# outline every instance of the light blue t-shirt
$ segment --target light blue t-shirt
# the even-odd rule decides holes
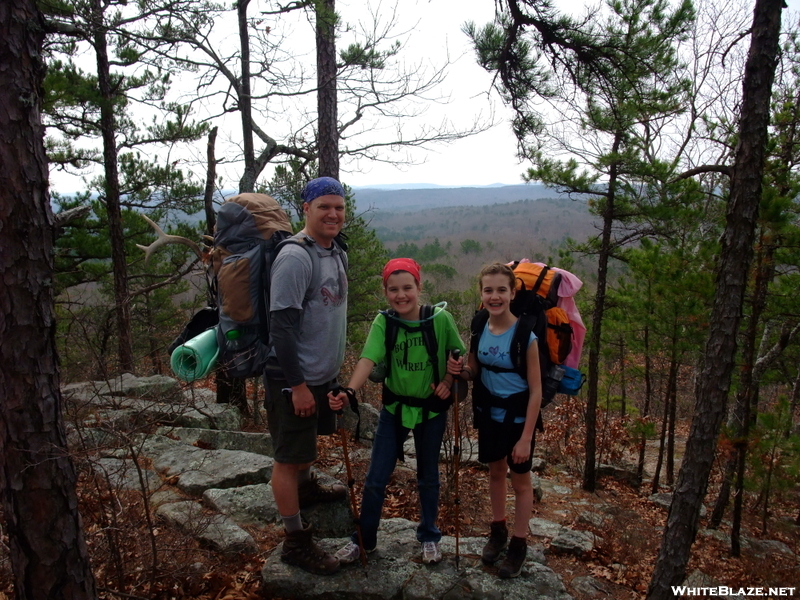
[[[496,367],[510,369],[514,366],[511,360],[510,353],[511,344],[520,320],[502,334],[497,335],[492,333],[487,322],[478,344],[477,355],[480,363]],[[485,369],[481,369],[481,381],[490,393],[501,398],[506,398],[514,394],[528,390],[527,381],[515,372],[505,373],[498,373]],[[491,417],[494,421],[503,422],[507,410],[496,407],[491,407]],[[531,332],[528,346],[537,339],[535,334]],[[525,421],[524,417],[516,417],[515,422],[520,423]]]

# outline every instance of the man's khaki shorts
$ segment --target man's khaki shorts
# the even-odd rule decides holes
[[[274,447],[274,458],[277,462],[287,464],[301,464],[313,462],[317,457],[317,435],[329,435],[336,430],[336,415],[330,408],[327,394],[334,382],[309,387],[317,403],[316,413],[308,417],[300,417],[295,414],[290,395],[291,391],[285,380],[265,378],[266,397],[265,402],[268,424]],[[283,393],[283,389],[288,389],[288,393]]]

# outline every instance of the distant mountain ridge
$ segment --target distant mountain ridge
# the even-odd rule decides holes
[[[404,190],[427,189],[454,189],[464,187],[484,188],[501,187],[515,184],[496,183],[484,185],[457,186],[426,183],[404,183],[402,184],[379,184],[359,186],[351,186],[354,191],[363,190]]]
[[[525,184],[479,187],[398,189],[354,188],[354,192],[357,208],[362,211],[372,208],[392,212],[408,212],[441,207],[468,206],[477,206],[508,203],[524,200],[557,199],[566,196],[539,184]]]

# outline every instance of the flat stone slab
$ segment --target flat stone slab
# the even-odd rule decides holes
[[[534,517],[529,520],[529,529],[532,535],[539,537],[543,537],[554,538],[558,536],[565,527],[561,524],[537,517]]]
[[[213,430],[202,428],[176,427],[161,427],[156,432],[157,434],[176,439],[184,443],[207,449],[220,449],[246,451],[267,456],[273,456],[275,451],[270,433],[245,432],[228,430]]]
[[[141,467],[137,469],[136,464],[131,460],[112,458],[99,458],[91,463],[93,470],[103,478],[107,480],[110,486],[114,489],[130,491],[138,491],[149,495],[162,487],[162,481],[155,471]]]
[[[602,538],[586,531],[573,530],[565,526],[555,538],[551,540],[550,547],[551,551],[561,554],[570,554],[581,557],[589,553],[594,549],[595,545],[602,543]]]
[[[266,483],[252,485],[226,489],[209,489],[204,492],[202,498],[205,505],[229,517],[240,526],[253,526],[264,528],[280,521],[280,514],[276,506],[271,485]]]
[[[250,554],[258,552],[258,547],[252,536],[237,525],[229,517],[219,514],[206,514],[198,503],[191,501],[185,501],[161,505],[156,512],[157,516],[195,538],[203,545],[223,554],[245,553]]]
[[[115,398],[110,406],[104,405],[95,407],[93,414],[84,419],[84,424],[89,427],[104,426],[125,431],[135,431],[159,424],[177,427],[188,427],[210,429],[237,430],[241,428],[242,417],[240,411],[235,406],[227,404],[212,404],[198,403],[193,405],[180,403],[169,403],[131,398]]]
[[[87,401],[100,397],[111,397],[152,398],[178,397],[181,392],[181,383],[176,379],[164,376],[156,375],[148,377],[138,377],[129,373],[125,373],[105,381],[96,381],[68,384],[62,387],[62,391],[66,397]]]
[[[577,530],[537,517],[529,519],[529,529],[532,535],[539,537],[551,538],[549,549],[553,552],[561,554],[573,554],[577,556],[581,556],[591,551],[595,545],[602,543],[602,538],[596,536],[590,532]]]
[[[179,446],[160,455],[154,462],[154,468],[166,478],[176,477],[175,486],[190,496],[200,497],[207,489],[223,489],[270,482],[274,460],[266,456],[247,452],[227,450],[204,450],[191,446],[179,444]]]

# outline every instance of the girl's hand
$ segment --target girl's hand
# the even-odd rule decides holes
[[[512,461],[516,464],[522,463],[526,461],[530,458],[531,450],[531,440],[525,441],[522,437],[515,445],[512,451]]]
[[[455,377],[459,377],[463,368],[463,363],[464,357],[459,357],[459,359],[454,359],[451,355],[447,360],[447,373]]]
[[[451,388],[443,379],[437,386],[432,383],[431,388],[436,396],[437,396],[441,399],[446,399],[449,397]]]
[[[328,392],[329,405],[331,409],[335,412],[342,411],[348,400],[345,392],[341,392],[334,396],[332,392]]]

